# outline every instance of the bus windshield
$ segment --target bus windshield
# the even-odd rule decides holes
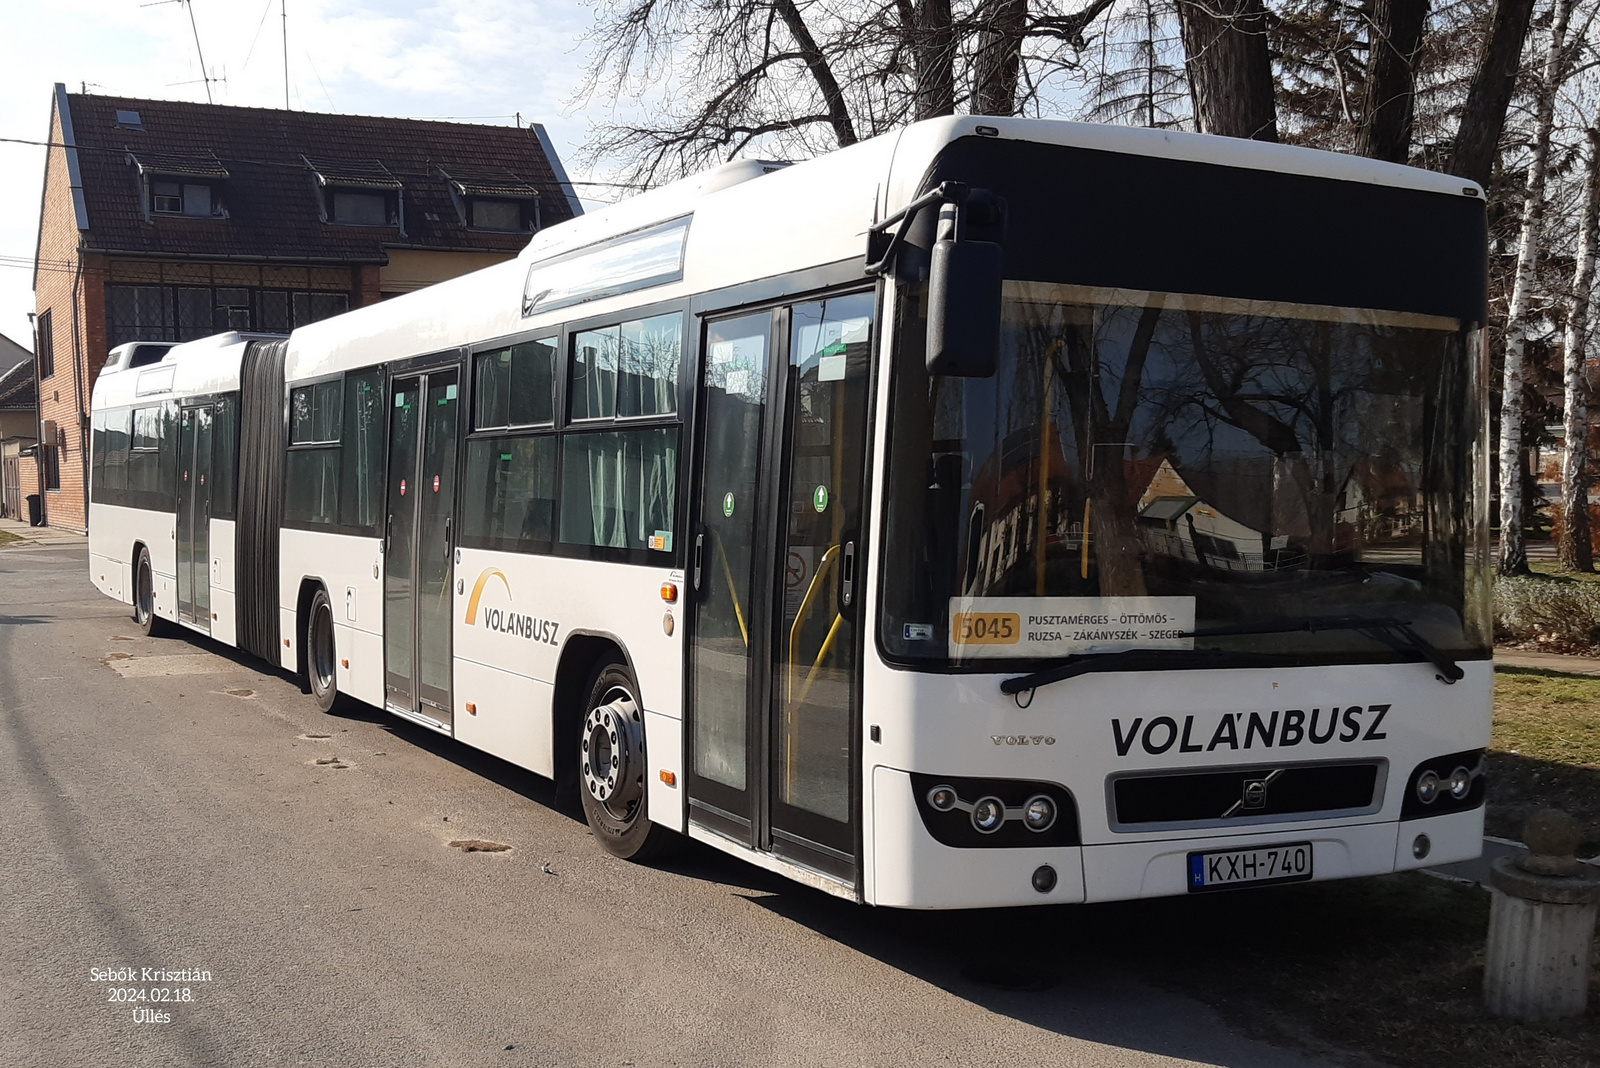
[[[1441,316],[1026,282],[1007,282],[998,373],[990,378],[929,377],[915,351],[897,353],[889,481],[881,643],[890,659],[930,666],[1033,661],[1133,649],[1218,650],[1275,663],[1361,662],[1416,658],[1360,628],[1300,629],[1273,626],[1298,619],[1352,617],[1399,620],[1452,657],[1488,656],[1486,426],[1479,334],[1473,325]],[[921,325],[915,292],[904,308],[900,336],[916,339]]]

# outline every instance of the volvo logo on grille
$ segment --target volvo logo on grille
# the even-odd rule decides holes
[[[1283,774],[1285,769],[1279,768],[1262,777],[1248,777],[1243,780],[1240,800],[1235,802],[1222,814],[1222,818],[1228,818],[1244,812],[1259,812],[1265,809],[1267,801],[1268,786]]]

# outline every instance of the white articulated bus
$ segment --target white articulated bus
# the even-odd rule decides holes
[[[537,233],[519,259],[268,339],[231,334],[176,346],[156,363],[107,369],[96,384],[90,547],[93,580],[151,627],[172,621],[301,673],[324,708],[344,694],[494,754],[575,790],[599,841],[621,857],[648,857],[681,833],[847,899],[904,907],[971,907],[1110,900],[1377,874],[1479,854],[1492,677],[1487,554],[1486,228],[1481,190],[1450,176],[1309,150],[1215,137],[1042,121],[937,119],[795,166],[736,162]]]

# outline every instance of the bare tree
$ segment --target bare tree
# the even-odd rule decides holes
[[[1500,524],[1499,572],[1504,575],[1525,574],[1529,572],[1524,536],[1524,493],[1526,473],[1523,457],[1525,358],[1529,313],[1544,212],[1547,167],[1556,96],[1563,78],[1565,35],[1574,0],[1554,0],[1547,47],[1536,97],[1534,140],[1529,163],[1512,295],[1506,316],[1499,452]]]
[[[1490,26],[1467,96],[1452,150],[1450,171],[1487,188],[1500,150],[1500,140],[1534,6],[1534,0],[1495,0],[1490,17]]]
[[[1357,150],[1365,156],[1397,163],[1407,162],[1412,132],[1415,85],[1415,69],[1430,0],[1371,0],[1369,19],[1369,51],[1366,72],[1364,105]]]
[[[1200,132],[1268,141],[1277,141],[1277,122],[1274,98],[1274,81],[1266,34],[1267,16],[1262,0],[1177,0],[1197,125]]]
[[[1586,132],[1587,152],[1572,291],[1568,304],[1564,336],[1564,438],[1562,476],[1562,496],[1564,520],[1557,547],[1562,570],[1588,572],[1594,568],[1589,515],[1589,389],[1585,371],[1591,291],[1593,287],[1600,220],[1600,107],[1597,112]]]

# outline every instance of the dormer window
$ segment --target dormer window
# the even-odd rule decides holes
[[[339,191],[333,191],[331,195],[333,210],[333,221],[353,225],[380,226],[387,225],[389,220],[386,199],[382,194]]]
[[[151,183],[151,211],[155,214],[163,214],[210,217],[213,213],[212,187],[208,184],[158,180]]]
[[[398,227],[403,235],[403,185],[379,160],[332,160],[301,157],[312,175],[322,221],[342,225]]]
[[[452,164],[438,167],[446,179],[462,226],[475,230],[516,233],[531,233],[539,228],[539,192],[532,182],[503,167],[474,167]]]
[[[145,209],[148,217],[175,216],[194,218],[214,218],[227,216],[222,204],[221,189],[230,175],[214,155],[190,156],[142,153],[129,153],[128,159],[135,167],[145,190]]]
[[[473,198],[470,203],[470,226],[474,229],[505,231],[523,231],[530,228],[524,223],[523,203],[518,201],[482,198]]]

